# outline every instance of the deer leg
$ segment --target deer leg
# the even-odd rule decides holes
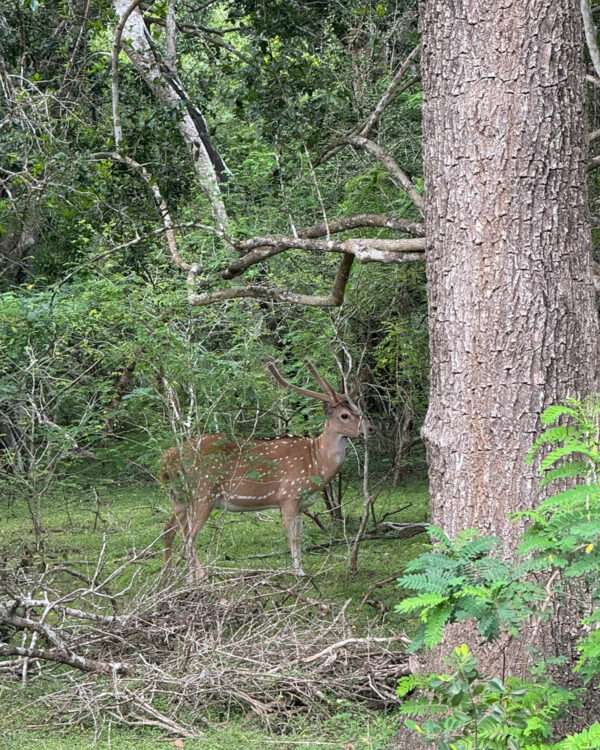
[[[190,577],[192,581],[196,581],[204,577],[206,574],[205,570],[201,563],[196,550],[196,539],[198,534],[205,524],[213,508],[213,503],[206,501],[190,505],[188,508],[185,521],[185,526],[183,534],[184,538],[185,553],[190,567]]]
[[[165,567],[169,567],[171,565],[172,557],[172,551],[173,541],[179,525],[177,514],[174,512],[169,518],[165,525],[163,535],[165,547],[164,550],[164,561]]]
[[[184,528],[184,522],[187,508],[186,504],[180,502],[177,496],[174,492],[169,492],[170,498],[172,504],[173,512],[167,521],[165,525],[163,534],[165,547],[164,550],[164,561],[165,567],[169,567],[172,559],[173,541],[178,529],[182,531],[182,535],[185,539]]]
[[[282,509],[282,518],[283,524],[286,530],[290,551],[292,558],[292,564],[294,573],[299,576],[304,576],[305,574],[302,568],[301,559],[302,525],[302,517],[299,508],[294,506],[284,506]]]

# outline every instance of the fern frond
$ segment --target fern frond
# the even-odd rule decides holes
[[[589,471],[589,466],[583,461],[572,460],[565,464],[556,468],[547,471],[540,481],[540,487],[547,487],[551,482],[567,478],[582,477],[586,477]]]
[[[421,675],[412,674],[401,677],[397,684],[396,691],[397,696],[401,698],[417,688],[422,687],[427,683]]]
[[[427,609],[433,607],[446,601],[446,597],[440,594],[434,593],[424,593],[418,596],[409,597],[401,601],[396,607],[396,611],[405,614],[413,612],[420,609]]]
[[[568,507],[577,502],[594,501],[600,499],[600,486],[596,484],[580,484],[557,493],[551,496],[538,505],[537,510],[543,512],[550,510],[560,509],[560,506]]]
[[[398,582],[401,587],[417,591],[421,593],[432,592],[442,594],[450,590],[458,585],[464,584],[464,578],[457,578],[453,573],[443,570],[439,571],[434,569],[423,573],[407,574],[398,579]]]
[[[498,541],[495,537],[489,536],[479,536],[460,547],[459,550],[460,555],[469,559],[477,558],[490,551],[497,545]]]
[[[598,750],[600,747],[600,723],[595,723],[586,729],[574,735],[569,736],[554,746],[554,750]]]
[[[578,454],[586,456],[595,462],[600,461],[600,455],[587,444],[580,441],[568,441],[567,443],[554,449],[544,457],[540,464],[540,469],[543,471],[549,468],[558,461],[566,457],[574,454]]]
[[[556,404],[548,407],[543,411],[540,417],[541,423],[545,426],[549,425],[557,421],[558,418],[565,415],[577,418],[578,414],[577,410],[573,407],[563,404]]]
[[[530,448],[527,455],[527,461],[530,463],[540,449],[549,444],[558,444],[574,437],[574,432],[572,428],[566,425],[560,425],[556,427],[546,429],[535,439]]]
[[[452,607],[450,603],[438,608],[428,615],[424,631],[424,643],[426,647],[431,648],[440,643],[442,639],[444,627],[450,618],[452,611]]]
[[[451,548],[451,542],[449,538],[443,531],[440,527],[433,525],[429,525],[426,530],[432,542],[437,542],[441,544],[446,548]]]

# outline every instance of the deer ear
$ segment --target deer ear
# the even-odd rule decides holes
[[[329,417],[332,413],[333,409],[333,405],[328,401],[324,402],[323,403],[323,408],[326,416]]]

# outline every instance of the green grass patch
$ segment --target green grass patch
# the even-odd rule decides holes
[[[96,487],[46,498],[43,511],[44,532],[41,546],[37,545],[25,501],[0,504],[0,553],[10,566],[21,567],[42,565],[63,566],[65,591],[78,585],[74,573],[90,578],[94,575],[99,554],[104,556],[103,573],[109,574],[133,553],[147,550],[136,565],[128,567],[119,580],[119,586],[127,585],[127,578],[136,569],[137,585],[158,575],[162,568],[162,543],[159,537],[169,513],[168,502],[159,488],[153,485],[119,485],[106,482]],[[348,570],[348,548],[357,528],[363,501],[359,490],[350,486],[344,497],[345,524],[332,528],[321,502],[313,507],[328,528],[327,534],[308,518],[304,521],[303,560],[313,597],[332,601],[340,606],[350,599],[347,614],[355,624],[358,635],[374,617],[389,632],[399,632],[407,626],[392,609],[400,595],[393,579],[378,587],[377,583],[401,574],[406,563],[427,547],[426,534],[409,539],[370,539],[361,544],[358,573],[351,575]],[[61,689],[63,677],[56,671],[47,677],[34,678],[23,688],[14,678],[0,677],[0,748],[7,749],[76,750],[93,746],[119,750],[172,747],[172,740],[157,730],[111,726],[71,728],[65,733],[56,727],[58,717],[49,716],[41,699],[46,692]],[[218,716],[200,740],[185,740],[185,749],[226,750],[234,747],[315,748],[383,748],[399,723],[393,714],[372,712],[357,706],[344,704],[331,718],[317,722],[298,717],[279,726],[275,720],[269,731],[251,716],[234,714],[226,720]],[[200,557],[209,564],[238,569],[290,570],[290,561],[285,537],[277,511],[238,514],[214,512],[198,540]],[[379,495],[376,505],[377,518],[407,506],[389,519],[398,522],[426,521],[428,500],[425,483],[416,481],[395,489],[387,489]],[[362,601],[369,590],[371,605]]]

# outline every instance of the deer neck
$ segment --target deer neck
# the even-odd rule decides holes
[[[322,434],[318,437],[314,439],[315,456],[318,468],[318,473],[326,484],[338,471],[344,460],[348,438],[331,429],[326,425]]]

